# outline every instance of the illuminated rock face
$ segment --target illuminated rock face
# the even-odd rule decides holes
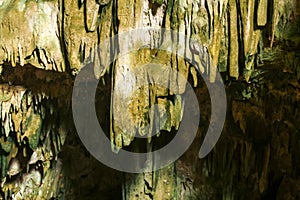
[[[161,28],[171,29],[182,33],[204,45],[208,50],[214,64],[207,66],[200,66],[201,72],[209,74],[211,82],[215,80],[217,67],[222,71],[228,71],[230,76],[238,79],[240,75],[248,81],[254,68],[257,57],[258,46],[261,34],[261,29],[266,26],[268,16],[275,16],[272,18],[271,45],[273,43],[276,25],[280,16],[289,18],[293,10],[287,11],[289,7],[294,8],[291,3],[273,2],[274,10],[268,12],[267,1],[263,0],[258,3],[251,1],[236,2],[235,0],[209,1],[186,1],[182,0],[174,1],[107,1],[103,2],[91,1],[73,1],[3,1],[0,7],[1,24],[0,31],[0,63],[7,62],[12,66],[30,64],[38,68],[75,74],[85,65],[89,63],[94,63],[94,74],[98,79],[108,72],[112,72],[114,94],[111,102],[114,108],[111,122],[115,121],[111,131],[112,139],[118,147],[129,145],[137,131],[142,135],[147,135],[149,131],[139,129],[140,124],[146,124],[141,116],[148,112],[151,105],[151,99],[156,101],[157,96],[167,97],[170,92],[162,88],[148,88],[138,93],[137,97],[145,96],[145,101],[149,100],[150,105],[143,104],[140,111],[136,109],[134,122],[120,119],[130,119],[127,106],[121,103],[123,98],[119,89],[124,90],[124,82],[129,82],[125,88],[126,92],[130,93],[130,88],[136,83],[126,79],[122,76],[139,65],[143,65],[154,62],[169,65],[187,79],[189,72],[193,75],[195,86],[197,85],[197,76],[193,67],[177,55],[168,55],[164,52],[145,51],[121,57],[113,64],[113,70],[105,64],[112,53],[118,51],[113,43],[109,44],[104,51],[99,52],[98,48],[101,42],[113,35],[137,28]],[[150,44],[156,44],[160,37],[150,34]],[[182,110],[183,99],[173,105],[175,110]],[[180,85],[177,81],[177,77],[166,77],[170,82]],[[172,116],[173,111],[166,110],[171,119],[180,119],[180,116]],[[166,107],[172,104],[167,100],[162,98],[161,103]],[[178,42],[190,49],[189,40]],[[178,122],[173,122],[164,129],[169,130]],[[185,87],[181,87],[176,93],[181,94],[185,91]],[[116,41],[119,45],[124,45],[124,41]],[[145,75],[149,72],[144,72],[141,76]],[[132,77],[133,80],[140,77]],[[118,130],[123,127],[123,131]],[[282,12],[283,7],[286,11]]]
[[[0,37],[1,43],[0,62],[8,61],[14,67],[18,63],[22,66],[27,63],[39,68],[61,72],[75,69],[80,70],[83,61],[88,59],[93,62],[103,63],[110,52],[101,52],[100,56],[97,51],[97,45],[106,38],[132,28],[145,27],[161,27],[178,31],[200,40],[203,45],[208,47],[212,58],[221,71],[229,70],[231,76],[236,78],[245,71],[251,71],[256,53],[262,28],[266,26],[268,21],[271,26],[270,43],[272,47],[274,40],[274,36],[279,36],[276,26],[283,19],[288,20],[292,17],[297,15],[297,5],[296,1],[281,2],[277,1],[268,4],[267,0],[257,1],[248,1],[236,2],[235,0],[205,1],[180,1],[146,1],[133,2],[127,1],[109,1],[105,2],[91,1],[10,1],[1,1],[0,9],[1,25]],[[98,78],[102,74],[104,69],[95,69],[95,74]],[[214,76],[214,70],[210,68],[212,80]],[[239,62],[239,58],[244,58],[245,62]],[[244,78],[248,80],[250,74]]]
[[[124,105],[122,93],[130,93],[132,81],[123,78],[122,74],[146,64],[155,63],[166,65],[177,71],[186,79],[191,75],[196,88],[198,82],[196,71],[187,61],[175,55],[149,48],[142,49],[119,58],[110,66],[104,65],[111,53],[117,51],[112,43],[106,47],[107,51],[98,51],[99,44],[109,37],[135,28],[165,28],[181,32],[198,41],[207,49],[215,65],[200,66],[201,73],[209,74],[211,82],[215,79],[217,67],[221,72],[228,72],[229,76],[235,79],[242,77],[248,82],[258,59],[259,46],[266,42],[270,46],[276,45],[276,39],[285,39],[299,45],[299,38],[293,34],[283,35],[286,22],[299,15],[296,8],[300,6],[298,1],[236,0],[170,0],[166,1],[156,0],[147,0],[135,1],[131,0],[85,1],[70,0],[52,1],[28,1],[2,0],[0,4],[0,58],[1,88],[0,92],[1,128],[0,132],[1,150],[1,195],[6,197],[11,196],[17,199],[46,198],[56,197],[64,182],[60,179],[61,173],[61,161],[56,158],[63,145],[68,132],[74,132],[70,114],[70,98],[74,75],[86,64],[94,63],[94,75],[98,80],[108,73],[111,79],[112,94],[110,116],[106,116],[112,125],[110,129],[111,142],[120,148],[130,145],[136,134],[145,135],[151,134],[152,129],[145,129],[145,125],[155,126],[162,130],[169,131],[173,128],[178,129],[183,110],[184,98],[180,98],[186,88],[177,88],[175,101],[171,100],[172,92],[160,86],[143,87],[133,93],[132,101]],[[155,197],[172,195],[170,187],[176,185],[176,181],[168,178],[168,172],[163,172],[160,176],[168,181],[157,185],[170,184],[166,188],[169,192],[165,193],[161,191],[151,194]],[[261,192],[266,191],[266,169],[270,164],[264,161],[258,187]],[[247,125],[242,115],[237,111],[232,116],[239,126],[245,134]],[[152,175],[145,175],[133,183],[133,188],[146,182],[152,187]],[[252,144],[247,143],[242,151],[248,155],[253,149]],[[166,81],[180,85],[174,76],[166,77]],[[149,109],[156,102],[159,106],[156,113],[151,113]],[[159,124],[161,120],[149,121],[155,114],[156,119],[165,118],[167,123]],[[264,37],[269,36],[270,41],[262,41],[262,30],[267,30]],[[270,145],[264,151],[266,158],[270,156]],[[153,45],[158,39],[155,35],[150,36]],[[250,171],[245,167],[243,174],[248,177]],[[300,78],[300,67],[293,69]],[[239,103],[233,103],[233,108],[238,111]],[[189,48],[189,41],[182,41],[182,44]],[[143,71],[140,76],[148,75],[148,71]],[[138,83],[140,77],[131,77]],[[129,192],[127,198],[135,193]],[[124,41],[117,41],[121,46]],[[130,190],[134,190],[129,186],[125,186]],[[244,164],[251,161],[243,160]],[[171,166],[169,170],[174,170]]]
[[[71,129],[69,121],[68,105],[62,96],[58,98],[62,93],[66,100],[70,92],[70,87],[65,91],[65,86],[51,82],[49,78],[48,80],[52,86],[48,88],[46,82],[38,86],[39,78],[33,75],[39,75],[43,74],[42,70],[28,68],[24,66],[27,70],[26,74],[30,75],[30,82],[22,81],[24,86],[9,85],[2,82],[0,91],[1,99],[0,104],[1,116],[1,132],[0,136],[1,146],[1,154],[0,158],[1,164],[1,197],[5,199],[10,197],[16,199],[29,199],[36,198],[43,199],[48,199],[58,194],[63,183],[61,177],[62,170],[61,165],[61,160],[56,158],[61,149],[65,141],[66,136]],[[26,76],[19,71],[11,74],[6,74],[5,69],[1,77],[4,79],[12,79],[8,77],[18,74]],[[58,75],[61,79],[64,76]],[[69,79],[64,77],[66,81]]]

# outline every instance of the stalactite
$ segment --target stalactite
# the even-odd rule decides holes
[[[118,50],[114,49],[115,44],[111,43],[101,43],[105,40],[106,40],[114,34],[113,32],[115,23],[111,14],[117,11],[113,10],[113,5],[111,2],[110,4],[103,8],[100,17],[101,18],[98,29],[99,31],[98,35],[99,39],[99,43],[101,44],[101,50],[99,46],[95,46],[95,55],[94,68],[95,76],[98,80],[101,77],[103,77],[105,73],[109,73],[110,69],[111,63],[108,63],[108,59],[109,61],[113,52],[117,51]],[[111,45],[109,46],[105,46],[104,48],[104,44]]]
[[[98,5],[93,3],[92,5],[88,4],[88,1],[84,1],[85,6],[78,8],[78,1],[73,0],[71,1],[63,1],[64,5],[64,10],[61,10],[62,16],[64,20],[62,25],[63,27],[65,41],[64,41],[66,48],[71,70],[76,69],[80,69],[82,64],[81,60],[80,55],[84,55],[84,59],[88,59],[89,56],[93,58],[95,56],[90,54],[90,53],[97,44],[97,32],[89,32],[87,23],[91,25],[89,13],[86,13],[86,9],[92,10],[96,12]]]
[[[256,9],[258,9],[256,14],[257,26],[265,26],[267,23],[267,14],[268,0],[260,0],[258,4],[258,8]]]
[[[212,83],[215,79],[217,69],[215,68],[218,64],[220,50],[221,40],[220,42],[223,33],[222,30],[222,22],[223,16],[225,12],[227,1],[222,1],[216,2],[218,1],[210,3],[213,4],[209,6],[210,10],[209,11],[211,21],[212,19],[211,25],[212,29],[210,31],[211,35],[210,36],[211,43],[209,47],[212,58],[214,65],[211,65],[210,72],[210,80]]]
[[[33,92],[23,87],[4,84],[0,84],[1,94],[0,109],[1,113],[0,117],[1,121],[0,147],[1,157],[0,161],[1,165],[1,187],[0,192],[5,194],[6,198],[10,197],[22,199],[30,198],[51,197],[56,196],[58,191],[56,189],[60,184],[59,175],[61,168],[54,163],[60,162],[54,160],[61,148],[67,131],[49,117],[50,113],[50,109],[48,106],[53,104],[52,100],[43,92],[34,94]],[[51,111],[54,118],[58,120],[57,105]],[[44,104],[44,101],[49,101],[51,104]],[[54,183],[49,185],[46,183]]]
[[[8,63],[10,67],[24,67],[29,63],[39,69],[75,73],[88,64],[94,63],[94,76],[99,79],[109,72],[112,79],[111,120],[111,142],[118,148],[130,145],[137,134],[147,137],[150,144],[152,133],[159,135],[179,128],[183,112],[184,103],[185,82],[191,73],[196,88],[198,76],[196,67],[190,67],[190,63],[176,55],[155,49],[161,37],[156,33],[150,35],[150,46],[119,58],[109,66],[107,62],[114,51],[115,46],[122,46],[129,41],[116,41],[120,44],[108,43],[104,51],[98,51],[103,41],[112,36],[136,28],[163,28],[175,30],[188,36],[186,40],[173,35],[174,44],[178,42],[189,49],[192,39],[204,46],[194,55],[194,59],[199,65],[199,70],[209,76],[212,83],[215,79],[217,68],[221,71],[228,71],[230,76],[237,79],[243,76],[245,80],[249,81],[254,68],[261,32],[266,27],[271,19],[270,36],[270,47],[276,46],[276,41],[283,36],[286,25],[296,12],[293,8],[296,1],[238,0],[201,1],[193,0],[158,0],[130,1],[120,0],[116,1],[106,0],[96,1],[92,0],[74,1],[2,1],[0,7],[0,58],[1,68]],[[0,160],[1,166],[1,190],[5,190],[5,196],[21,196],[25,194],[29,197],[42,194],[30,194],[28,188],[41,186],[44,191],[57,192],[61,162],[54,160],[61,148],[67,133],[67,127],[57,127],[56,121],[63,121],[60,116],[60,110],[63,100],[56,102],[55,98],[63,99],[65,91],[64,84],[69,84],[67,79],[62,85],[60,91],[53,89],[47,94],[31,91],[21,87],[1,85],[0,95],[1,125],[0,130],[1,152]],[[251,174],[255,163],[257,153],[251,141],[244,142],[234,141],[235,146],[228,156],[213,154],[203,167],[204,175],[217,176],[221,167],[220,174],[225,176],[224,171],[229,169],[243,178],[256,181],[260,194],[266,190],[270,155],[272,150],[269,144],[264,151],[266,158],[260,174]],[[243,112],[242,104],[234,99],[232,107],[235,111],[232,116],[244,138],[249,136],[249,121]],[[171,90],[152,83],[161,75],[149,70],[139,69],[138,67],[147,64],[159,64],[169,66],[176,74],[166,71],[163,81],[171,83]],[[268,100],[278,98],[278,105],[295,103],[299,98],[299,94],[284,96],[290,91],[272,92],[273,85],[268,85]],[[168,181],[157,184],[148,177],[143,177],[141,183],[147,186],[146,194],[150,197],[155,188],[164,187],[167,192],[161,195],[168,196],[170,186]],[[286,60],[293,60],[292,67],[285,67],[278,74],[296,72],[299,80],[300,68],[295,62],[297,54],[290,58],[286,56]],[[224,198],[233,198],[235,194],[232,180],[228,180],[229,185],[221,190]],[[9,176],[19,176],[33,184],[28,186],[18,182],[13,182]],[[35,75],[41,81],[48,83],[42,90],[53,84],[54,80],[48,77],[39,77],[38,71]],[[283,120],[283,114],[272,113],[271,119],[273,123]],[[250,87],[245,89],[244,98],[250,101],[254,95]],[[15,167],[20,158],[29,159],[25,170],[24,166]],[[11,80],[23,82],[25,78],[24,74],[6,80],[11,84]],[[238,161],[233,161],[237,156],[244,164],[238,173]],[[297,81],[293,80],[285,84],[298,89]],[[55,177],[53,185],[43,185],[41,179],[50,182]],[[210,65],[210,58],[206,56],[207,49],[215,65]],[[145,82],[146,86],[136,88],[133,86]],[[284,151],[286,155],[288,142],[284,141]],[[36,170],[43,165],[43,173]],[[224,146],[224,152],[229,151],[229,146]],[[285,126],[291,126],[288,121],[284,121]],[[127,94],[132,94],[131,99],[127,100]],[[268,12],[266,8],[270,6],[274,7]],[[49,198],[54,195],[46,193]],[[292,33],[289,37],[295,37]]]
[[[0,14],[1,18],[0,39],[1,43],[0,64],[5,61],[10,62],[14,67],[18,64],[22,66],[27,63],[33,64],[37,67],[48,70],[65,71],[65,65],[62,54],[59,41],[58,34],[57,20],[58,14],[58,7],[57,2],[35,2],[31,1],[25,2],[15,2],[7,1],[7,3],[1,5]],[[39,51],[36,55],[35,51]]]
[[[11,62],[13,66],[30,63],[37,67],[48,70],[65,71],[65,63],[63,57],[70,64],[69,68],[79,70],[84,65],[95,60],[97,64],[95,68],[95,75],[98,79],[108,71],[108,66],[104,66],[111,52],[101,52],[100,56],[96,50],[100,41],[111,36],[116,25],[111,16],[113,5],[112,1],[87,1],[81,2],[79,6],[77,1],[47,2],[38,2],[29,1],[18,4],[8,1],[1,5],[1,42],[2,46],[0,56],[1,62],[6,61]],[[246,80],[249,80],[252,71],[260,33],[256,28],[265,26],[267,21],[267,7],[273,5],[272,17],[271,46],[273,45],[277,25],[281,16],[287,19],[294,10],[288,7],[296,7],[294,2],[279,2],[275,0],[271,5],[265,0],[256,2],[252,1],[190,1],[178,0],[169,2],[157,1],[150,1],[150,6],[136,6],[132,12],[141,14],[142,12],[147,13],[142,21],[144,27],[160,27],[164,24],[166,28],[170,28],[189,35],[194,33],[198,35],[203,45],[209,47],[210,53],[216,66],[222,71],[227,69],[232,77],[237,78],[239,74],[237,61],[239,57],[246,57],[244,75]],[[119,6],[119,29],[123,23],[132,27],[142,27],[139,21],[133,22],[129,14],[124,10]],[[172,62],[175,68],[185,77],[188,73],[188,67],[181,63]],[[239,32],[243,34],[242,46],[237,49],[237,40]],[[209,72],[213,81],[215,69],[211,68]],[[229,16],[231,20],[227,19],[226,12],[227,7],[230,11]],[[227,20],[230,24],[229,29],[225,28]],[[229,60],[229,67],[227,67],[226,56]],[[21,25],[22,21],[29,26]],[[190,41],[182,41],[185,45]],[[229,53],[225,51],[229,46]],[[29,12],[35,10],[40,12]],[[22,32],[22,37],[18,36]],[[63,37],[63,41],[58,37]],[[236,21],[241,18],[240,22]],[[106,49],[110,51],[108,46]]]
[[[88,31],[92,32],[96,30],[98,21],[98,16],[100,5],[95,2],[97,1],[93,0],[86,0],[84,4],[84,10],[85,8],[84,14],[85,12],[85,22],[87,31]]]
[[[229,35],[229,72],[230,76],[235,78],[238,79],[239,75],[239,69],[238,60],[239,52],[238,33],[238,24],[237,19],[238,21],[238,16],[236,4],[236,0],[229,0],[229,30],[230,28]]]
[[[273,10],[272,20],[271,35],[270,47],[272,48],[273,46],[275,34],[275,31],[278,20],[279,15],[278,8],[279,10],[278,5],[279,0],[274,0],[272,1],[273,5],[273,9],[272,12]]]

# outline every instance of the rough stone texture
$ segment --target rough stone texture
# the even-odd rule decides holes
[[[59,32],[58,21],[59,6],[57,1],[35,1],[1,1],[0,10],[0,17],[1,21],[0,32],[0,45],[1,43],[0,60],[1,65],[5,61],[10,62],[13,67],[18,63],[22,66],[25,64],[29,63],[35,66],[46,70],[65,71],[65,63],[61,46],[61,32]]]
[[[175,91],[169,91],[158,87],[146,88],[140,91],[136,98],[129,102],[120,94],[125,93],[131,94],[135,84],[141,82],[137,76],[130,77],[129,75],[135,66],[155,62],[159,64],[171,63],[171,67],[187,79],[189,73],[193,71],[194,85],[197,82],[194,69],[190,68],[189,63],[175,55],[165,55],[167,53],[146,51],[139,61],[137,54],[129,54],[118,59],[112,66],[106,63],[112,52],[117,52],[112,43],[107,46],[106,51],[98,51],[99,44],[107,38],[114,35],[134,28],[151,27],[162,27],[183,33],[207,47],[214,64],[201,67],[201,71],[208,74],[212,83],[215,79],[217,67],[222,71],[229,69],[229,75],[237,79],[242,73],[247,82],[253,70],[256,59],[257,49],[261,31],[257,26],[264,26],[267,14],[266,0],[258,3],[251,1],[194,1],[179,0],[175,1],[116,1],[101,2],[92,1],[51,1],[47,2],[21,1],[4,1],[1,5],[2,25],[0,30],[2,50],[0,62],[7,62],[15,67],[17,62],[21,66],[27,63],[47,70],[66,71],[75,75],[82,67],[90,63],[94,63],[95,78],[99,78],[109,72],[113,72],[113,86],[114,94],[112,98],[113,111],[111,117],[112,124],[111,135],[112,144],[120,148],[124,145],[128,147],[137,132],[142,135],[150,135],[154,122],[150,123],[150,129],[143,128],[149,123],[143,117],[147,113],[156,100],[157,96],[179,95],[184,92],[185,87],[178,87],[183,84],[178,81],[178,75],[169,77],[170,83],[174,84]],[[278,2],[274,1],[273,6],[272,39],[275,32],[274,26],[279,22],[276,15],[288,17],[292,14],[286,10],[294,3],[281,3],[285,9],[277,9]],[[160,103],[162,107],[169,109],[156,113],[160,116],[168,115],[172,119],[180,119],[180,113],[172,111],[172,104],[166,100],[161,99]],[[135,112],[133,122],[127,109],[129,105],[136,106],[135,101],[144,95],[143,107]],[[159,41],[159,37],[155,35],[150,35],[150,49]],[[180,102],[175,105],[175,110],[183,110],[179,107],[185,100],[177,96]],[[191,43],[187,37],[186,41],[178,41],[188,49]],[[166,125],[165,129],[169,130],[178,123],[171,120],[170,125]],[[120,47],[128,42],[118,41]],[[148,76],[146,70],[140,77]],[[172,39],[176,42],[177,38],[175,34]],[[264,20],[258,23],[257,19]],[[149,105],[144,104],[151,100]]]
[[[299,1],[282,1],[220,0],[216,1],[176,0],[127,1],[123,0],[103,1],[63,1],[25,1],[7,0],[0,2],[0,69],[1,76],[0,99],[1,120],[0,139],[1,186],[0,195],[2,199],[44,199],[99,199],[99,194],[111,199],[121,198],[121,179],[123,178],[123,199],[131,199],[138,196],[139,199],[213,199],[278,198],[299,199],[299,172],[299,82],[300,78],[299,51]],[[154,173],[135,175],[122,174],[98,165],[83,148],[75,136],[70,107],[70,97],[73,81],[69,74],[75,75],[85,64],[94,63],[94,75],[98,79],[108,75],[107,89],[99,93],[99,99],[109,96],[105,114],[99,113],[99,120],[108,123],[106,132],[110,135],[112,143],[120,149],[130,145],[134,149],[159,147],[151,138],[141,145],[133,144],[135,134],[147,135],[153,131],[163,130],[155,141],[164,141],[163,137],[169,138],[179,125],[182,116],[184,99],[180,97],[185,89],[177,79],[180,73],[186,80],[191,75],[195,87],[199,82],[196,71],[188,62],[175,55],[153,49],[160,37],[151,34],[150,48],[141,49],[118,59],[111,65],[105,65],[110,53],[116,51],[115,44],[109,44],[106,51],[98,52],[97,47],[108,37],[136,27],[165,27],[187,34],[193,40],[200,41],[209,52],[215,65],[200,66],[200,71],[210,75],[210,81],[214,81],[217,68],[235,79],[244,78],[248,83],[236,82],[227,77],[226,81],[229,101],[229,114],[221,140],[210,155],[206,159],[200,160],[196,157],[200,146],[195,145],[175,164]],[[149,71],[139,71],[139,76],[129,78],[123,75],[137,68],[137,66],[150,63],[170,66],[179,73],[166,78],[176,88],[173,92],[162,87],[150,85],[134,90],[133,83],[142,82]],[[209,122],[209,106],[208,99],[198,101],[206,106],[201,109],[201,120]],[[132,99],[124,104],[124,91],[128,93],[133,92]],[[205,88],[201,82],[197,94],[205,94]],[[190,40],[179,42],[189,48]],[[155,103],[159,104],[155,111],[149,109]],[[201,124],[199,133],[205,132],[205,125]],[[62,148],[67,133],[71,137]],[[203,135],[199,134],[197,142],[201,141]],[[176,97],[174,101],[169,100],[171,96]],[[125,41],[117,41],[121,46]],[[161,123],[163,118],[167,119],[165,123]],[[200,64],[199,57],[194,59]],[[145,128],[149,123],[151,128]],[[113,93],[108,95],[113,88]]]
[[[110,52],[101,52],[101,56],[96,50],[100,42],[112,35],[132,28],[143,27],[165,27],[184,33],[190,36],[196,35],[203,45],[208,47],[214,62],[222,72],[228,69],[226,59],[230,58],[229,66],[230,76],[238,78],[240,74],[244,74],[245,79],[249,80],[254,65],[261,29],[267,24],[268,15],[271,20],[270,46],[273,46],[274,37],[278,37],[284,32],[277,29],[277,25],[281,26],[293,17],[297,16],[297,1],[273,1],[269,3],[265,0],[257,1],[238,1],[234,0],[228,1],[186,1],[182,0],[172,1],[140,1],[135,3],[128,1],[116,1],[98,2],[92,1],[48,1],[44,2],[28,1],[3,1],[0,6],[1,24],[0,32],[1,45],[0,62],[9,61],[13,67],[18,63],[22,66],[27,63],[43,69],[59,71],[65,71],[80,70],[84,63],[95,62],[98,67],[94,69],[97,79],[109,70],[103,65]],[[175,59],[171,58],[174,68],[178,69],[180,73],[186,75],[188,70],[184,63],[175,63]],[[212,82],[213,81],[215,69],[209,69]],[[245,63],[237,62],[237,58],[241,58]],[[237,68],[246,69],[240,72]],[[189,41],[182,41],[187,45]]]

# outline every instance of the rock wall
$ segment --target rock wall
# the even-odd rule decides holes
[[[192,147],[176,164],[155,173],[139,175],[130,180],[130,175],[124,175],[127,182],[123,187],[123,199],[129,199],[136,195],[136,191],[142,191],[140,198],[175,197],[197,199],[225,198],[234,199],[246,198],[253,195],[257,198],[281,197],[295,199],[299,198],[299,160],[297,156],[299,152],[299,128],[296,124],[299,120],[299,83],[300,77],[299,54],[299,1],[259,0],[220,0],[216,1],[176,0],[161,1],[155,0],[127,1],[123,0],[81,1],[70,0],[34,1],[1,0],[0,5],[0,60],[1,86],[0,95],[1,125],[0,130],[1,198],[29,199],[74,198],[92,198],[91,194],[75,191],[82,186],[107,194],[111,193],[109,188],[102,186],[99,182],[86,185],[79,180],[85,177],[89,180],[93,180],[89,174],[93,173],[103,181],[112,177],[111,188],[119,192],[121,175],[104,167],[71,167],[70,163],[85,160],[93,166],[97,166],[96,162],[91,159],[77,140],[67,142],[64,148],[66,153],[59,154],[67,135],[72,138],[76,138],[70,108],[71,94],[74,78],[83,67],[89,64],[94,64],[94,78],[105,80],[106,87],[98,97],[109,96],[108,104],[114,107],[100,116],[99,122],[109,118],[107,131],[110,135],[113,147],[124,148],[132,144],[135,134],[146,135],[151,134],[152,129],[145,129],[146,125],[164,130],[158,140],[178,127],[183,111],[184,98],[181,97],[186,88],[179,88],[178,73],[203,90],[195,69],[185,60],[174,54],[169,54],[154,48],[162,36],[150,35],[150,46],[119,58],[109,66],[105,64],[112,53],[119,52],[115,47],[124,45],[124,41],[113,41],[107,45],[106,51],[97,51],[107,38],[134,28],[160,27],[177,31],[185,34],[192,40],[200,42],[205,50],[211,57],[212,63],[201,65],[201,60],[194,59],[200,64],[199,71],[208,75],[211,82],[215,80],[217,70],[223,72],[229,98],[229,112],[222,140],[208,158],[200,161],[197,156],[198,149]],[[129,80],[122,76],[140,66],[153,63],[170,66],[178,75],[166,77],[166,81],[175,83],[175,92],[158,86],[144,87],[134,92],[132,100],[124,104],[123,85],[127,82],[126,92],[131,93],[133,83],[145,81],[141,78],[149,75],[150,71],[142,71],[139,75]],[[149,121],[154,115],[156,119],[166,118],[169,123],[159,124],[159,120]],[[150,112],[150,108],[156,102],[160,106],[156,113]],[[190,49],[190,39],[178,42]],[[105,177],[94,168],[108,172]],[[205,132],[205,125],[199,125],[200,132]],[[70,156],[74,152],[80,156],[76,158]],[[208,122],[209,115],[201,119]],[[79,173],[77,177],[67,172]],[[174,43],[179,39],[173,36]],[[200,142],[203,136],[199,133]]]

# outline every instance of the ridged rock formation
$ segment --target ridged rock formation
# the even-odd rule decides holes
[[[199,87],[199,75],[196,68],[178,55],[156,49],[162,35],[149,33],[149,45],[120,57],[107,66],[107,62],[113,53],[118,53],[120,47],[131,42],[114,40],[109,43],[103,43],[110,37],[137,28],[160,28],[171,29],[186,35],[188,39],[181,41],[173,34],[172,41],[190,49],[191,41],[196,41],[203,45],[206,60],[193,55],[201,73],[208,75],[211,82],[215,82],[217,70],[224,73],[224,82],[228,83],[229,103],[231,121],[226,122],[225,132],[234,134],[233,140],[223,138],[221,147],[217,146],[207,160],[184,164],[184,157],[177,163],[164,170],[153,173],[139,175],[130,180],[130,175],[124,176],[127,183],[123,187],[123,199],[130,199],[138,194],[141,199],[161,198],[172,199],[178,196],[193,199],[201,195],[203,199],[220,198],[237,199],[250,197],[249,188],[257,192],[257,198],[274,197],[270,192],[279,190],[277,196],[284,197],[285,190],[293,198],[299,198],[299,176],[297,170],[291,166],[300,164],[296,156],[299,151],[299,127],[295,126],[299,117],[299,83],[300,77],[299,50],[299,0],[282,1],[276,0],[120,0],[53,0],[49,1],[19,0],[0,0],[0,141],[0,156],[1,176],[0,199],[35,199],[68,198],[74,191],[66,192],[71,187],[68,181],[77,179],[63,172],[63,156],[66,160],[70,157],[59,154],[68,134],[75,136],[70,106],[72,88],[75,76],[87,65],[94,65],[93,78],[102,79],[106,88],[97,98],[109,97],[110,109],[108,114],[100,114],[99,121],[110,121],[108,130],[113,148],[125,148],[133,143],[136,135],[148,136],[148,143],[152,141],[151,134],[159,132],[157,140],[163,135],[178,129],[184,110],[185,81],[189,79],[195,87]],[[139,66],[152,64],[168,66],[175,72],[161,80],[172,84],[173,91],[150,82],[161,75],[148,70],[139,70]],[[268,104],[273,100],[279,111],[275,112]],[[272,84],[273,74],[277,75],[275,80],[286,80],[281,83]],[[136,89],[133,85],[145,82],[150,84]],[[236,89],[240,82],[245,80],[242,90]],[[280,163],[280,173],[275,169],[276,161]],[[103,44],[107,45],[104,51],[99,51],[99,47]],[[247,181],[257,184],[247,188]],[[197,179],[196,170],[200,171],[201,178]],[[241,181],[241,190],[234,188]],[[74,166],[70,171],[78,171],[78,166]],[[66,149],[76,145],[68,143]],[[285,163],[278,161],[281,157],[285,159]],[[125,95],[132,94],[129,101]],[[290,191],[287,187],[296,184]],[[269,129],[264,133],[257,133],[265,129]],[[273,67],[275,61],[280,67]],[[128,75],[137,71],[134,77]],[[85,171],[81,173],[83,177],[87,176]],[[288,119],[284,119],[284,114],[288,114]],[[292,106],[283,107],[284,103]],[[269,67],[264,72],[263,67]],[[156,104],[156,109],[150,109]]]

